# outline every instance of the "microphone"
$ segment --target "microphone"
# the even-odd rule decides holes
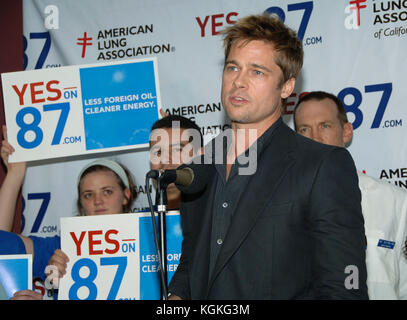
[[[206,186],[208,182],[209,175],[207,166],[200,164],[183,164],[176,169],[166,170],[151,170],[148,172],[147,177],[159,180],[161,184],[161,186],[165,185],[169,185],[171,183],[175,183],[176,187],[181,191],[187,194],[193,194],[201,192]]]
[[[163,170],[161,174],[158,178],[162,185],[163,184],[167,184],[174,183],[177,185],[187,187],[193,183],[194,179],[194,171],[189,167],[184,167],[179,169],[171,170]]]
[[[207,165],[201,164],[196,164],[190,163],[192,164],[184,164],[177,168],[177,170],[184,170],[189,169],[193,173],[192,178],[186,185],[186,183],[182,184],[182,183],[175,182],[176,187],[181,191],[186,194],[195,194],[200,192],[204,190],[208,182],[210,175],[208,171],[209,169]]]

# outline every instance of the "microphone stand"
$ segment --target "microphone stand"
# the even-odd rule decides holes
[[[158,171],[154,170],[150,170],[146,176],[146,191],[150,209],[152,219],[153,229],[154,241],[158,257],[159,267],[160,271],[161,289],[161,300],[168,300],[167,286],[166,267],[164,267],[163,261],[166,261],[166,260],[163,256],[161,252],[161,247],[158,240],[156,223],[155,218],[155,211],[152,202],[150,191],[150,178],[156,179],[159,183],[159,176]],[[165,210],[165,204],[164,207],[160,208]],[[162,189],[161,185],[159,189]],[[163,236],[160,237],[163,238]],[[165,193],[165,188],[164,191]]]
[[[167,275],[167,247],[166,238],[167,240],[166,233],[166,215],[167,211],[166,207],[168,203],[167,199],[166,188],[169,185],[161,180],[162,174],[157,180],[157,187],[156,200],[158,219],[158,225],[160,246],[161,258],[161,265],[163,269],[161,271],[165,280],[166,280],[165,289],[161,283],[161,295],[164,299],[162,300],[167,300],[167,287],[166,285],[168,280]]]

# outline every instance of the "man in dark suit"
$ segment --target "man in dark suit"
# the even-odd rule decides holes
[[[184,238],[181,261],[169,287],[170,299],[367,299],[364,224],[360,203],[361,198],[355,166],[349,153],[343,148],[322,145],[300,136],[284,124],[281,118],[282,103],[292,92],[303,62],[303,51],[301,42],[293,31],[285,26],[278,18],[267,15],[245,17],[224,31],[225,61],[222,83],[222,103],[232,123],[230,135],[218,136],[205,150],[205,187],[194,195],[183,194],[181,206],[182,225]],[[257,169],[249,174],[244,170],[249,167]]]

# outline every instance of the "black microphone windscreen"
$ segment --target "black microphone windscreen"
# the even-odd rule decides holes
[[[184,164],[178,167],[177,170],[183,170],[184,168],[188,168],[192,171],[193,175],[193,177],[192,182],[188,185],[183,185],[176,182],[175,183],[175,184],[179,190],[187,194],[193,194],[203,191],[206,186],[208,182],[208,179],[207,168],[205,165],[201,164],[195,164],[191,163],[193,164]]]
[[[175,183],[176,184],[188,187],[193,182],[194,178],[194,174],[193,170],[189,167],[185,167],[181,169],[177,169],[176,172],[177,173]]]

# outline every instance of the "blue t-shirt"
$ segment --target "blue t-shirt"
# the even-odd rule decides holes
[[[60,249],[61,246],[60,241],[60,236],[46,237],[28,236],[33,242],[33,249],[34,253],[33,260],[33,278],[39,277],[43,280],[46,280],[45,269],[48,264],[49,260],[57,249]]]
[[[17,254],[26,254],[26,251],[25,246],[21,238],[17,234],[1,230],[0,231],[0,254],[2,255]]]
[[[53,254],[56,249],[60,249],[60,236],[46,237],[28,236],[33,242],[33,249],[34,253],[33,260],[33,278],[39,277],[45,281],[45,269],[48,264],[49,260]],[[24,243],[20,237],[20,236],[14,233],[0,230],[0,255],[13,254],[26,254],[26,251]]]

